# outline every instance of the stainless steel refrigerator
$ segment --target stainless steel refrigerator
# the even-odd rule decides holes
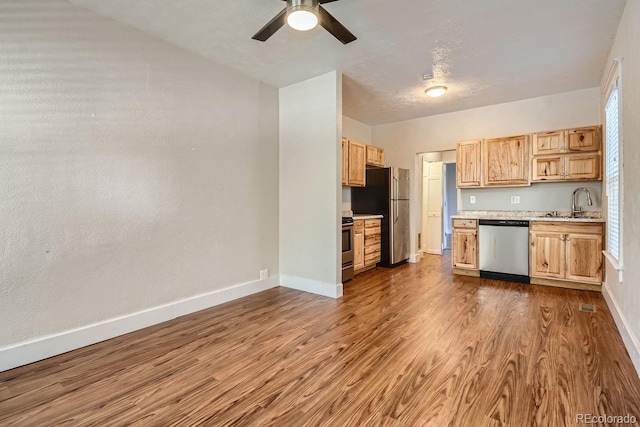
[[[394,167],[369,169],[366,172],[366,187],[352,187],[352,209],[355,214],[378,214],[383,215],[381,223],[381,266],[390,267],[403,263],[409,258],[410,252],[409,201],[409,170]]]

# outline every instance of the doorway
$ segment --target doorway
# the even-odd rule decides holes
[[[451,249],[451,216],[457,214],[457,200],[455,150],[441,152],[427,153],[421,154],[422,174],[422,212],[421,249],[423,253],[436,254],[442,254],[442,250]]]

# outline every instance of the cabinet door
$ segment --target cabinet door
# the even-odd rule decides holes
[[[591,127],[576,129],[572,129],[568,131],[567,152],[583,151],[598,151],[600,147],[601,134],[599,125],[595,127]]]
[[[488,186],[508,186],[529,185],[529,139],[527,135],[521,136],[505,138],[491,139],[483,141],[483,154],[482,159],[484,184]]]
[[[349,144],[347,139],[343,137],[342,140],[342,185],[345,186],[349,183],[348,177],[349,169]]]
[[[565,278],[565,234],[532,231],[530,242],[530,276],[563,279]]]
[[[352,141],[349,141],[349,167],[348,178],[350,186],[365,186],[366,168],[365,164],[366,152],[366,148],[365,144]]]
[[[565,157],[565,180],[596,180],[601,179],[601,158],[599,153],[589,153],[591,154],[571,155]]]
[[[532,151],[534,156],[563,153],[565,150],[565,145],[566,131],[556,131],[552,132],[545,132],[534,134],[532,141]]]
[[[453,266],[459,268],[473,269],[478,270],[477,249],[477,231],[474,229],[453,229],[452,236],[452,254]]]
[[[364,234],[363,229],[358,230],[354,228],[354,270],[359,270],[364,268]]]
[[[566,242],[567,247],[566,252],[567,266],[566,279],[585,282],[602,283],[603,254],[602,256],[603,244],[603,240],[602,235],[576,234],[568,234]]]
[[[367,145],[366,152],[366,164],[369,165],[383,167],[384,165],[384,150],[380,148],[372,146]]]
[[[565,161],[563,155],[558,155],[554,156],[550,156],[536,157],[532,158],[532,182],[557,181],[565,180],[564,173],[565,175],[564,169]]]
[[[481,183],[481,143],[480,139],[475,141],[461,142],[457,144],[456,155],[456,175],[457,187],[478,187]]]

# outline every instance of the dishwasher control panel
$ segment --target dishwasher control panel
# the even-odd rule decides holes
[[[523,227],[529,227],[529,220],[501,220],[495,219],[487,220],[479,219],[479,225],[500,226]]]

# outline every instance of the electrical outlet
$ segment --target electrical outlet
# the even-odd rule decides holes
[[[475,204],[476,202],[476,196],[472,195],[469,198],[470,205],[471,204]]]
[[[269,275],[269,270],[267,269],[263,269],[265,270],[260,270],[260,278],[261,280],[268,279]]]
[[[511,196],[511,204],[519,204],[520,202],[520,197],[518,196]]]

